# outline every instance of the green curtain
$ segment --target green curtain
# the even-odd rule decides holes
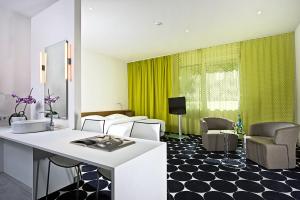
[[[275,36],[201,49],[158,58],[135,62],[128,64],[128,78],[129,108],[135,111],[136,115],[147,115],[148,117],[161,119],[166,121],[166,127],[168,131],[178,131],[178,116],[168,114],[168,97],[185,96],[187,101],[187,113],[183,119],[183,125],[184,133],[195,134],[200,134],[199,119],[203,117],[211,116],[228,118],[235,121],[240,112],[243,118],[246,131],[252,123],[267,121],[294,121],[295,96],[294,92],[295,88],[295,58],[294,33],[288,33]]]
[[[267,121],[294,121],[295,97],[295,61],[294,32],[280,35],[258,39],[241,42],[241,76],[240,80],[241,90],[241,110],[243,119],[246,127],[253,123]]]
[[[202,71],[201,62],[202,54],[201,50],[196,50],[173,55],[173,85],[172,96],[186,96],[186,104],[187,114],[183,116],[182,123],[183,127],[182,128],[184,133],[191,133],[192,130],[198,130],[193,132],[195,134],[199,133],[199,123],[201,107],[202,107],[202,101],[200,100],[202,95],[201,84],[201,69]],[[175,129],[170,130],[175,133],[178,129],[178,116],[172,115],[172,124]]]
[[[136,115],[145,115],[151,118],[163,119],[166,123],[168,129],[171,124],[170,121],[171,117],[168,113],[168,97],[170,97],[172,93],[172,57],[170,56],[163,57],[146,60],[130,63],[128,63],[128,86],[129,108],[134,111]]]
[[[222,45],[214,47],[181,53],[173,56],[174,63],[173,66],[174,70],[173,79],[173,96],[186,96],[187,113],[183,119],[183,128],[185,133],[200,134],[200,125],[199,120],[201,117],[212,116],[224,117],[235,120],[239,109],[239,75],[240,53],[240,43],[234,43],[232,44]]]

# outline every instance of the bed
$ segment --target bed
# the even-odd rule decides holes
[[[83,113],[81,114],[82,118],[81,123],[82,121],[82,127],[88,124],[85,123],[89,123],[92,127],[100,127],[95,129],[90,129],[91,131],[95,131],[111,135],[122,136],[129,137],[134,122],[153,123],[160,123],[161,130],[160,131],[160,135],[163,136],[165,131],[165,122],[161,120],[157,119],[150,119],[146,116],[134,116],[134,112],[129,110],[119,110],[115,111],[107,111],[93,112]]]

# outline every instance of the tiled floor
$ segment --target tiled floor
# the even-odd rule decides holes
[[[234,200],[258,200],[262,199],[271,200],[285,200],[300,199],[300,167],[289,170],[268,170],[250,161],[247,161],[247,167],[242,169],[233,169],[220,165],[219,161],[224,157],[223,153],[208,152],[201,146],[201,137],[193,136],[188,139],[182,141],[161,139],[167,142],[168,148],[168,192],[168,200]],[[97,182],[96,168],[85,164],[82,168],[84,181],[81,182],[80,195],[80,200],[91,200],[96,199],[95,193]],[[74,184],[52,194],[50,199],[64,200],[66,199],[71,200],[75,199],[76,191],[76,185]],[[101,177],[100,184],[101,193],[98,200],[106,200],[110,199],[110,182]],[[231,153],[229,157],[236,158],[240,158],[241,149],[240,145],[236,153]],[[297,150],[297,163],[300,164],[300,147]]]
[[[19,199],[26,200],[31,200],[32,198],[31,192],[31,188],[28,187],[6,174],[2,173],[0,173],[0,200],[15,200]]]

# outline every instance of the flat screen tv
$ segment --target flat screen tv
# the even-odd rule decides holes
[[[186,114],[186,102],[185,97],[173,97],[175,98],[170,98],[168,99],[169,107],[169,112],[170,114],[174,114],[179,115]]]

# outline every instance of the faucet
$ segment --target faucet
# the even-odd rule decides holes
[[[54,127],[53,114],[54,113],[50,112],[50,124],[49,128],[50,126],[50,131],[54,131]]]
[[[53,113],[52,112],[48,112],[42,111],[44,112],[38,112],[40,113],[44,113],[42,114],[46,113],[50,115],[49,129],[50,131],[54,131],[54,126]]]

